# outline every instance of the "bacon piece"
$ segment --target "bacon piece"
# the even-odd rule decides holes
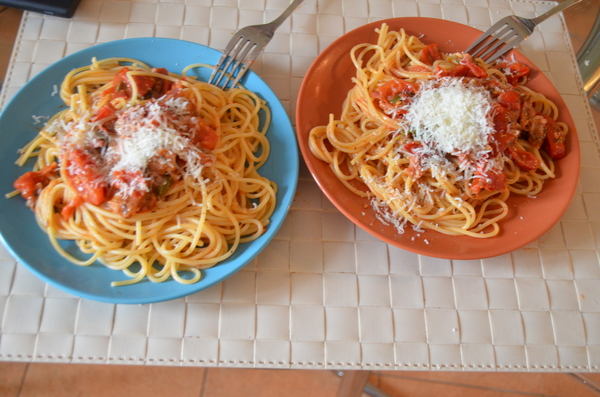
[[[528,137],[528,142],[533,146],[539,149],[544,142],[547,134],[547,120],[541,115],[536,115],[530,120],[528,127],[529,136]]]

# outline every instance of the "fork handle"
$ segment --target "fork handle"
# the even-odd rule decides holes
[[[289,16],[304,0],[294,0],[282,14],[277,18],[268,24],[274,30],[278,28]]]
[[[563,0],[555,7],[551,9],[545,13],[535,18],[532,18],[531,21],[536,25],[544,21],[555,14],[564,10],[582,1],[583,0]]]

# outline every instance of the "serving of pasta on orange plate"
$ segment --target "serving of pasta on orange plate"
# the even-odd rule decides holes
[[[512,210],[509,200],[517,195],[533,202],[545,189],[547,182],[557,177],[557,165],[568,154],[570,128],[555,101],[529,86],[531,67],[512,55],[490,64],[459,51],[444,53],[437,42],[427,42],[428,35],[409,34],[401,26],[393,30],[385,22],[375,25],[375,40],[353,43],[348,54],[353,70],[350,87],[340,107],[319,123],[301,124],[304,155],[311,169],[320,161],[348,192],[363,200],[363,213],[368,209],[378,221],[400,236],[411,230],[411,242],[417,237],[429,244],[439,234],[480,239],[491,239],[502,234],[504,221]],[[318,179],[325,168],[319,168]]]

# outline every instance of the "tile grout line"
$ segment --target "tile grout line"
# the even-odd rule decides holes
[[[593,380],[588,378],[585,374],[575,373],[571,373],[570,375],[583,384],[583,385],[591,390],[597,394],[600,395],[600,384]]]
[[[205,371],[203,371],[203,375],[201,388],[199,397],[205,397],[207,378],[208,378],[208,374],[210,370],[210,368],[205,368]]]
[[[16,395],[18,397],[20,397],[25,385],[26,380],[27,376],[31,363],[27,363],[21,382],[19,389]]]

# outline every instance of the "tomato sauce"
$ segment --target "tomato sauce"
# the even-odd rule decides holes
[[[57,178],[57,172],[58,164],[54,162],[44,167],[38,171],[30,171],[25,173],[16,180],[13,185],[15,189],[19,190],[22,196],[29,201],[35,199],[39,193],[39,191],[48,185],[51,180]]]
[[[58,209],[65,220],[72,217],[77,207],[85,203],[103,207],[128,218],[140,212],[152,210],[173,185],[179,182],[188,171],[186,167],[199,167],[212,164],[214,160],[211,152],[218,145],[220,138],[215,128],[208,123],[182,94],[182,85],[160,77],[147,75],[137,75],[124,66],[114,77],[102,94],[102,105],[90,116],[84,132],[67,130],[62,138],[60,160],[66,183],[77,193],[77,197]],[[57,162],[38,171],[27,172],[15,181],[14,186],[28,202],[34,203],[41,190],[53,179],[59,178]],[[114,100],[122,98],[130,100],[135,91],[143,103],[117,110]],[[167,76],[167,69],[152,69],[153,72]]]
[[[433,71],[436,79],[459,78],[473,82],[486,89],[490,94],[492,100],[490,114],[494,132],[489,136],[489,143],[492,147],[491,156],[506,155],[525,173],[540,168],[540,160],[533,154],[517,145],[517,139],[525,139],[534,147],[543,149],[554,161],[566,155],[565,134],[556,121],[546,115],[537,112],[533,107],[531,94],[519,86],[529,77],[530,69],[525,65],[515,61],[504,60],[495,65],[505,76],[505,83],[497,78],[489,78],[485,69],[481,66],[468,54],[462,54],[462,58],[449,68],[445,63],[443,67],[435,61],[442,60],[442,54],[435,43],[423,47],[419,60],[426,66],[418,65],[405,69],[410,72]],[[399,78],[382,83],[372,94],[373,101],[387,116],[401,120],[407,112],[407,108],[422,87],[403,78]],[[481,190],[494,191],[506,189],[506,175],[502,172],[488,168],[489,157],[485,157],[476,165],[477,171],[471,186],[472,194],[478,194]],[[416,179],[422,175],[417,154],[411,153],[419,146],[409,143],[404,146],[404,150],[411,156],[407,172]]]

